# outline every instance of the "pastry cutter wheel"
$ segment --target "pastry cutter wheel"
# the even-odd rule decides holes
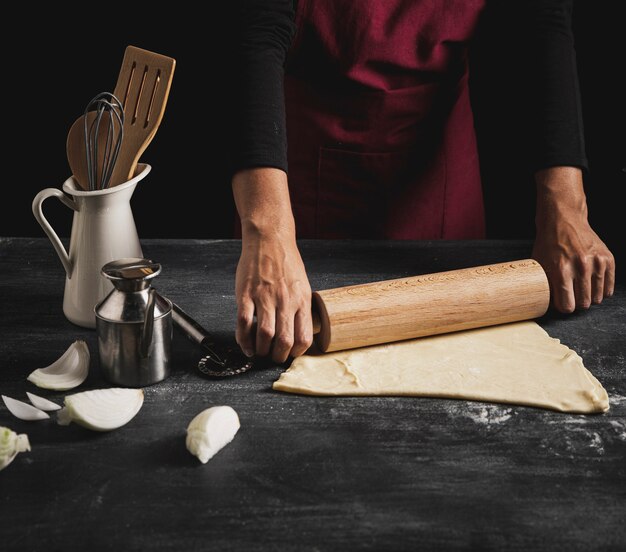
[[[246,372],[255,366],[254,360],[245,356],[237,345],[232,346],[223,342],[216,341],[201,325],[175,303],[172,301],[172,320],[191,340],[203,347],[207,354],[200,359],[197,368],[205,376],[219,377],[232,376]]]

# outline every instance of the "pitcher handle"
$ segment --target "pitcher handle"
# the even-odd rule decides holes
[[[61,201],[67,207],[75,211],[77,210],[76,203],[62,191],[56,188],[47,188],[40,191],[33,200],[32,205],[32,209],[34,216],[49,238],[54,248],[62,263],[68,278],[71,278],[72,270],[72,264],[65,248],[58,236],[46,218],[43,213],[42,207],[44,200],[50,197],[55,197]]]

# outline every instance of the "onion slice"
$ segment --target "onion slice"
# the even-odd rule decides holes
[[[61,406],[49,400],[26,391],[26,394],[33,405],[41,410],[46,411],[55,411],[61,409]]]
[[[186,448],[203,463],[207,463],[218,451],[232,441],[240,426],[240,422],[237,414],[231,406],[215,406],[205,409],[192,419],[187,428],[186,443]]]
[[[6,427],[0,425],[0,470],[4,469],[7,466],[14,460],[18,453],[30,451],[31,449],[28,437],[26,434],[18,434]]]
[[[26,379],[41,388],[56,390],[68,390],[76,387],[83,383],[87,377],[89,369],[90,359],[90,355],[87,343],[83,340],[76,340],[68,347],[61,357],[47,367],[34,370]]]
[[[27,403],[2,395],[2,398],[8,410],[16,417],[22,420],[29,421],[41,420],[51,418],[46,412]]]
[[[73,422],[86,428],[96,431],[108,431],[119,428],[129,422],[138,412],[142,406],[144,398],[143,389],[119,388],[106,388],[81,392],[66,396],[64,400],[64,407],[58,412],[57,421],[60,425],[67,425]]]

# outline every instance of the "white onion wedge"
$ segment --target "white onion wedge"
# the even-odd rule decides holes
[[[119,388],[106,388],[81,392],[66,396],[64,400],[64,407],[58,412],[57,421],[60,425],[67,425],[73,422],[86,428],[96,431],[108,431],[119,428],[129,422],[138,412],[142,406],[144,398],[143,389]]]
[[[203,463],[207,463],[218,451],[232,441],[240,426],[240,422],[237,414],[231,406],[214,406],[204,410],[194,417],[187,427],[186,448]]]
[[[76,387],[84,382],[88,374],[90,362],[90,353],[87,344],[84,340],[76,340],[68,347],[61,357],[47,367],[34,370],[26,379],[41,388],[56,390],[68,390]]]
[[[28,437],[26,434],[18,434],[6,427],[0,426],[0,470],[4,469],[7,466],[14,460],[18,453],[30,451],[31,449]]]
[[[26,394],[33,405],[41,410],[46,411],[55,411],[61,409],[61,406],[49,400],[26,391]]]
[[[46,412],[27,403],[2,395],[2,398],[8,410],[16,417],[22,420],[29,421],[41,420],[51,418]]]

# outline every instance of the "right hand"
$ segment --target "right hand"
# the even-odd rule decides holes
[[[241,254],[236,273],[236,293],[238,310],[236,334],[237,342],[247,356],[270,356],[274,362],[283,363],[290,357],[298,357],[312,345],[311,290],[303,262],[294,239],[282,239],[278,237],[243,237]]]
[[[588,309],[592,303],[599,304],[614,293],[615,267],[614,256],[588,223],[588,213],[581,168],[563,166],[549,168],[538,171],[535,176],[537,185],[536,237],[532,255],[543,267],[549,280],[552,304],[561,313],[572,313],[576,308]]]
[[[295,224],[291,210],[286,173],[280,170],[271,168],[254,168],[237,172],[233,178],[233,192],[238,212],[242,222],[242,250],[236,273],[235,291],[238,311],[236,333],[237,342],[247,356],[269,356],[277,363],[283,363],[290,357],[302,355],[312,343],[311,289],[303,262],[296,243]]]

